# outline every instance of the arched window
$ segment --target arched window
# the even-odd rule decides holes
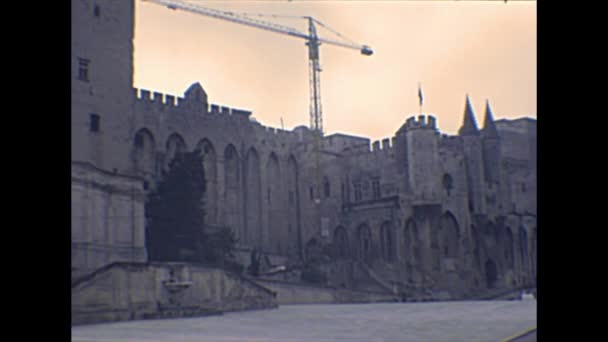
[[[155,141],[153,136],[147,128],[140,129],[135,135],[133,146],[133,159],[135,172],[141,175],[150,177],[154,177],[156,173],[156,152]]]
[[[320,250],[319,245],[316,239],[315,238],[311,238],[306,244],[305,250],[306,252],[306,259],[310,261],[313,261],[317,259],[320,255]]]
[[[326,198],[330,197],[330,183],[328,178],[326,177],[324,177],[324,184],[323,182],[324,188],[324,195]]]
[[[165,169],[167,169],[175,157],[179,154],[186,153],[187,149],[184,139],[178,133],[172,133],[167,140],[166,144],[165,159]]]

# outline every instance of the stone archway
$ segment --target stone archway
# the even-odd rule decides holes
[[[305,248],[305,252],[306,260],[310,261],[314,261],[318,259],[320,256],[320,246],[316,238],[311,238],[306,244]]]
[[[497,268],[496,264],[492,259],[488,259],[485,264],[485,272],[486,284],[487,288],[494,288],[496,284],[497,278]]]
[[[153,179],[156,175],[156,150],[155,139],[151,132],[147,128],[142,128],[134,136],[132,156],[134,170],[136,174],[144,176],[149,180]]]
[[[449,258],[454,259],[458,258],[459,254],[460,240],[460,234],[458,225],[457,221],[454,216],[451,212],[447,211],[441,216],[440,223],[440,236],[441,254],[443,258]]]

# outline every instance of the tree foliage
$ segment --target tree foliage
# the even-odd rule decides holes
[[[233,257],[234,247],[237,241],[232,231],[225,227],[212,229],[206,226],[204,221],[205,213],[204,206],[205,186],[204,159],[199,149],[192,152],[177,154],[170,164],[167,172],[163,171],[163,175],[156,187],[147,197],[145,209],[146,215],[146,241],[149,259],[153,261],[182,261],[212,263],[238,271],[241,266],[234,262],[226,259]]]
[[[224,266],[227,258],[232,258],[233,256],[234,247],[237,241],[232,230],[226,227],[222,227],[212,232],[208,232],[207,238],[204,242],[204,250],[203,257],[206,262],[215,263]]]
[[[203,165],[203,158],[199,149],[195,151],[177,154],[170,164],[167,172],[163,171],[163,175],[156,187],[148,195],[145,207],[147,247],[150,260],[157,261],[199,261],[203,255],[203,248],[207,239],[204,229],[204,217],[205,213],[203,199],[205,192],[205,177]]]

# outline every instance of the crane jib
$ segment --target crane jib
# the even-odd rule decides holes
[[[179,1],[155,0],[144,0],[144,1],[163,5],[172,10],[176,10],[180,9],[185,11],[192,12],[207,16],[230,21],[236,23],[287,35],[304,39],[310,42],[316,40],[321,43],[359,50],[364,55],[368,56],[372,54],[372,50],[368,47],[350,43],[325,39],[303,33],[294,28],[270,22],[239,16],[235,13],[229,12],[224,12]],[[319,22],[311,17],[305,17],[311,21]]]

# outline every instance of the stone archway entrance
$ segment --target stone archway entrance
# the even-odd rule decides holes
[[[488,259],[485,264],[486,278],[486,284],[487,288],[494,288],[496,283],[497,277],[497,268],[496,264],[492,259]]]

